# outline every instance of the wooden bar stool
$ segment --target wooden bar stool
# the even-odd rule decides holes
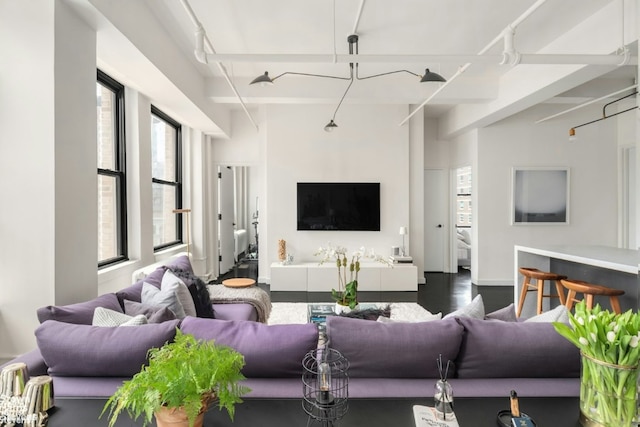
[[[561,279],[566,279],[568,277],[549,272],[545,272],[534,268],[520,267],[519,271],[524,277],[516,316],[519,317],[522,311],[527,293],[531,291],[537,291],[537,314],[542,314],[542,302],[544,297],[552,298],[551,297],[559,298],[561,304],[565,304],[564,288],[562,286],[560,282]],[[555,281],[557,294],[544,294],[544,281]],[[535,283],[531,282],[535,279]]]
[[[593,308],[594,302],[594,296],[599,295],[609,297],[610,304],[615,313],[621,314],[621,310],[618,297],[625,293],[623,290],[615,289],[578,280],[564,279],[560,281],[568,291],[565,305],[569,311],[572,309],[575,302],[581,301],[580,299],[576,299],[576,293],[582,293],[588,309]]]

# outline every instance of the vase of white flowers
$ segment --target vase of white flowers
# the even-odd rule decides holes
[[[631,311],[619,314],[604,310],[598,305],[591,309],[587,309],[584,301],[575,306],[575,314],[569,314],[571,327],[567,324],[555,322],[554,326],[557,332],[578,347],[581,353],[580,420],[583,426],[596,427],[631,427],[637,416],[637,392],[638,368],[640,356],[640,315]]]
[[[368,251],[363,247],[349,255],[347,249],[343,247],[328,244],[327,247],[322,247],[313,255],[321,257],[320,265],[330,260],[334,260],[337,268],[338,282],[338,289],[332,289],[331,293],[332,297],[336,303],[336,314],[356,309],[358,304],[358,274],[361,268],[360,261],[361,258],[369,258],[380,263],[390,264],[388,260],[375,254],[373,250]]]

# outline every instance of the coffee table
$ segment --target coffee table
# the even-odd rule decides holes
[[[302,399],[248,399],[236,406],[235,421],[231,421],[226,412],[211,408],[205,416],[205,426],[210,427],[260,427],[306,426],[307,416],[302,407]],[[425,399],[350,399],[349,409],[345,417],[336,424],[340,427],[415,427],[412,409],[413,404],[431,405],[432,401]],[[579,427],[578,416],[578,407],[579,401],[577,397],[541,398],[520,397],[520,409],[534,418],[538,427]],[[106,399],[68,399],[58,398],[50,416],[48,427],[108,426],[107,416],[97,420]],[[455,398],[455,410],[460,427],[496,427],[496,412],[509,408],[509,398]],[[142,426],[141,422],[134,423],[125,415],[121,415],[115,426],[122,427]]]

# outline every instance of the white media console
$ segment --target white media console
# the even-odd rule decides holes
[[[275,262],[271,264],[270,291],[297,291],[320,292],[330,292],[332,288],[338,288],[338,269],[333,261],[322,264],[315,262],[301,263],[285,265]],[[379,263],[372,262],[370,263],[361,263],[361,268],[358,277],[358,290],[365,291],[417,291],[418,281],[417,267],[412,264],[395,264],[391,266]],[[347,281],[350,279],[347,272]]]

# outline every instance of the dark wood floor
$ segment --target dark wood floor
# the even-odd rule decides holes
[[[418,286],[418,292],[359,292],[359,299],[363,302],[416,302],[432,313],[441,312],[445,314],[467,305],[479,292],[482,296],[485,307],[487,313],[510,304],[513,300],[513,286],[485,286],[479,287],[472,284],[469,270],[461,268],[458,273],[425,273],[426,284]],[[323,302],[331,300],[329,292],[271,292],[268,284],[258,283],[259,286],[269,292],[273,302]],[[258,276],[258,260],[243,260],[238,263],[227,273],[214,283],[219,283],[225,279],[235,277],[248,277],[257,280]]]

